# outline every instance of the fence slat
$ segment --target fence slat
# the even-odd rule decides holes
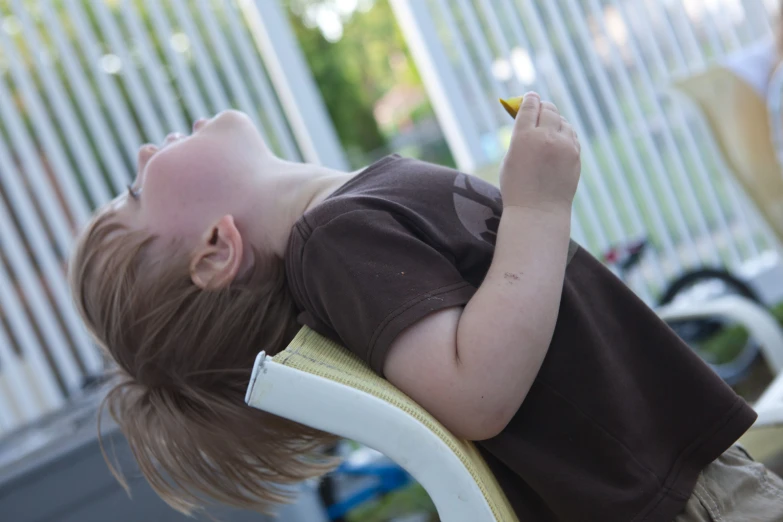
[[[141,142],[140,136],[135,126],[131,112],[115,82],[114,78],[101,69],[101,56],[99,52],[101,46],[84,12],[80,0],[65,0],[64,4],[67,10],[69,20],[74,24],[75,29],[74,33],[86,58],[87,63],[91,66],[92,75],[98,87],[106,108],[112,119],[122,141],[127,160],[132,163],[136,158],[136,152]]]
[[[16,408],[11,404],[12,398],[4,392],[4,390],[0,389],[0,436],[5,432],[9,432],[20,426],[22,422],[16,412]],[[2,323],[0,323],[0,345],[10,345],[10,341],[3,327]],[[0,368],[0,379],[2,379],[3,373],[2,368]]]
[[[52,57],[41,40],[21,0],[14,0],[13,5],[14,13],[20,21],[26,45],[32,49],[38,75],[42,81],[44,92],[48,98],[69,148],[73,152],[80,174],[84,180],[94,204],[105,201],[110,197],[84,133],[71,104],[51,65]],[[36,131],[47,144],[48,152],[54,162],[53,169],[65,192],[76,220],[77,227],[83,225],[89,213],[89,207],[77,185],[77,179],[66,156],[59,139],[49,131],[52,122],[44,121],[41,125],[41,120],[37,118]],[[28,76],[20,72],[20,86],[26,92],[32,106],[40,106],[40,101],[34,96],[35,88]],[[9,39],[0,42],[11,56],[17,55],[18,51]]]
[[[110,130],[110,125],[106,121],[96,100],[85,73],[82,69],[73,47],[64,32],[48,0],[40,3],[41,16],[47,31],[54,40],[66,74],[80,110],[84,116],[92,138],[108,172],[112,185],[112,189],[116,193],[123,189],[129,177],[125,163]],[[98,199],[95,203],[101,204],[105,201]]]
[[[551,11],[557,6],[553,1],[548,8],[553,25],[563,45],[578,85],[577,91],[592,120],[605,147],[609,152],[608,156],[611,164],[611,172],[614,184],[619,190],[621,202],[631,219],[632,234],[637,237],[642,236],[645,231],[645,225],[635,197],[632,193],[627,178],[632,178],[635,182],[644,186],[646,182],[645,169],[632,141],[632,133],[616,104],[611,102],[618,96],[613,90],[605,71],[589,41],[585,25],[578,23],[577,30],[594,79],[598,85],[598,91],[608,109],[611,122],[619,131],[619,139],[623,145],[631,167],[629,172],[624,172],[622,163],[616,154],[609,135],[609,130],[598,112],[598,99],[593,95],[584,71],[580,70],[580,60],[573,45],[568,39],[563,21]],[[652,206],[653,228],[660,239],[668,255],[677,258],[673,242],[656,205],[644,205],[648,212]],[[663,270],[657,259],[652,262],[657,284],[662,285],[664,280]],[[574,0],[566,0],[567,9],[573,14],[581,12]]]
[[[72,340],[77,343],[76,349],[89,371],[97,371],[102,367],[102,362],[92,345],[90,339],[75,312],[72,305],[64,278],[64,272],[42,231],[39,222],[21,182],[21,177],[9,154],[4,143],[0,139],[0,168],[3,172],[2,185],[8,192],[11,205],[16,209],[21,220],[21,226],[32,249],[32,257],[39,266],[51,296],[51,303],[56,307]],[[40,287],[37,278],[33,273],[30,261],[21,253],[24,249],[23,243],[5,207],[0,204],[0,229],[2,233],[0,244],[14,266],[14,270],[22,273],[27,282],[25,286],[27,292],[33,292]],[[40,303],[45,298],[41,296],[36,298]],[[63,360],[70,360],[66,355],[62,354]],[[0,100],[4,97],[0,88]]]
[[[720,207],[712,182],[709,177],[701,154],[681,110],[677,110],[666,112],[655,103],[655,110],[660,116],[668,119],[673,129],[680,131],[681,141],[695,165],[695,169],[690,169],[685,166],[684,156],[675,142],[674,135],[667,132],[668,126],[664,127],[665,138],[668,146],[675,151],[675,162],[681,170],[682,179],[686,188],[686,201],[694,209],[698,209],[694,213],[702,236],[714,237],[709,230],[706,220],[697,199],[695,185],[691,172],[695,170],[696,176],[701,182],[700,187],[708,200],[708,204],[718,221],[718,225],[725,237],[730,237],[731,234],[723,211]],[[654,59],[657,75],[661,78],[670,78],[657,41],[651,38],[648,47]],[[733,241],[727,241],[729,258],[732,264],[737,264],[741,259],[737,248]],[[624,10],[625,19],[630,22],[630,14]],[[717,249],[715,243],[712,248]]]
[[[596,208],[589,191],[589,187],[584,187],[586,189],[578,191],[575,200],[575,217],[580,216],[584,219],[584,223],[579,219],[574,219],[574,238],[582,244],[595,249],[605,250],[609,246],[610,242],[600,222]],[[517,45],[524,49],[530,49],[534,59],[536,52],[522,26],[519,13],[509,0],[501,0],[504,11],[503,15],[510,25]],[[543,97],[547,99],[555,99],[549,86],[547,78],[537,75],[536,86]],[[584,162],[588,164],[588,168],[597,169],[597,163],[591,150],[587,149],[583,151]],[[578,113],[568,114],[578,132],[584,132],[584,126]],[[588,234],[586,225],[589,225],[590,234]]]
[[[145,87],[133,60],[125,44],[125,38],[105,2],[91,2],[92,9],[98,20],[103,34],[107,39],[112,52],[120,59],[121,68],[120,75],[128,84],[127,92],[133,104],[133,108],[140,118],[147,140],[157,143],[161,143],[166,133],[163,128],[153,101]]]
[[[40,390],[47,409],[54,409],[64,405],[64,396],[58,384],[56,373],[51,367],[28,319],[23,310],[23,306],[13,292],[12,285],[2,262],[0,262],[0,306],[3,310],[10,327],[10,331],[17,340],[22,350],[22,355],[30,364],[38,379],[37,386]],[[0,343],[10,347],[10,340]],[[5,371],[0,367],[0,373]]]
[[[467,0],[455,0],[457,8],[461,15],[461,20],[465,25],[469,39],[478,55],[478,61],[477,68],[483,70],[483,74],[485,81],[491,88],[490,95],[494,98],[506,97],[510,95],[508,88],[500,83],[493,73],[492,68],[494,60],[494,55],[489,46],[483,31],[479,25],[478,20],[478,16],[473,7]]]
[[[176,80],[192,118],[195,119],[209,116],[211,112],[198,87],[193,77],[182,53],[175,50],[169,41],[174,33],[164,12],[158,0],[146,1],[144,5],[150,12],[150,19],[157,38],[160,42],[169,63],[174,66]]]
[[[7,381],[11,400],[16,404],[17,408],[21,413],[21,420],[27,422],[37,418],[43,411],[36,399],[37,395],[36,384],[27,380],[26,373],[21,367],[23,362],[12,349],[9,339],[3,338],[5,334],[0,324],[0,330],[3,334],[0,338],[0,373]],[[4,273],[4,269],[0,261],[0,292],[5,293],[6,289],[10,290],[10,283]],[[46,375],[42,375],[41,379],[46,379]]]
[[[458,27],[445,0],[435,0],[437,7],[437,18],[441,20],[449,34],[449,41],[457,55],[457,61],[460,76],[466,79],[465,96],[472,102],[467,107],[482,125],[480,132],[485,133],[491,132],[498,126],[496,117],[498,110],[494,103],[490,103],[491,97],[485,93],[478,74],[472,65],[470,56]]]
[[[207,0],[194,0],[210,42],[215,51],[218,60],[224,68],[230,91],[237,102],[236,106],[251,117],[261,132],[267,142],[269,141],[259,116],[259,112],[252,102],[247,88],[243,81],[235,58],[229,49],[225,36],[221,31],[216,21],[215,16],[210,10]]]
[[[83,223],[87,220],[89,206],[83,195],[76,186],[76,180],[68,161],[52,129],[42,101],[37,93],[37,89],[19,58],[18,51],[4,31],[0,31],[0,46],[11,51],[7,53],[12,77],[25,102],[36,133],[54,166],[53,173],[60,186],[67,205],[68,216],[76,223]],[[64,209],[59,203],[46,178],[46,170],[37,153],[33,140],[28,132],[13,100],[5,92],[0,95],[2,102],[3,119],[17,144],[29,174],[35,179],[36,183],[45,184],[46,188],[40,191],[41,205],[51,211],[49,225],[56,232],[60,247],[64,253],[68,251],[68,239],[70,232],[67,226],[70,219],[65,216]]]
[[[130,181],[141,142],[160,142],[168,131],[189,132],[189,118],[206,117],[226,108],[239,108],[255,119],[268,141],[283,157],[297,161],[307,149],[306,158],[340,168],[347,166],[340,145],[279,6],[264,5],[265,19],[260,21],[258,7],[252,3],[168,0],[140,2],[94,2],[87,0],[41,0],[31,10],[24,0],[10,0],[0,33],[0,247],[0,435],[61,406],[82,386],[84,375],[104,372],[103,359],[87,332],[70,298],[64,265],[71,250],[74,232],[83,226],[93,208],[105,203]],[[276,78],[268,77],[265,63],[277,63]],[[276,26],[270,30],[264,26],[271,21]],[[291,105],[284,109],[278,98]]]
[[[157,103],[161,110],[165,123],[164,133],[174,132],[187,133],[191,129],[180,109],[180,105],[155,52],[152,48],[146,31],[130,2],[119,2],[120,16],[129,30],[136,48],[142,60],[143,66],[150,84],[151,91],[158,98]],[[163,41],[164,46],[170,42]],[[133,68],[133,63],[127,65]]]
[[[605,227],[608,236],[613,242],[626,238],[617,209],[611,204],[612,200],[608,192],[605,182],[600,175],[601,171],[593,150],[589,147],[585,147],[586,151],[582,154],[588,169],[584,178],[583,189],[592,184],[599,202],[599,207],[605,209]],[[552,67],[550,71],[558,88],[554,97],[559,102],[564,113],[571,119],[574,126],[580,136],[588,136],[589,134],[586,127],[582,121],[572,94],[568,88],[563,72],[557,67]],[[532,33],[538,46],[540,46],[547,55],[554,57],[554,50],[550,42],[549,35],[544,32],[543,21],[539,14],[538,9],[532,0],[522,0],[521,7],[525,16],[531,20]],[[602,245],[603,250],[610,245]]]
[[[23,250],[22,243],[5,212],[4,206],[0,206],[0,246],[24,291],[30,307],[34,310],[40,331],[50,351],[57,363],[59,371],[68,390],[72,391],[80,386],[82,373],[69,347],[63,332],[60,327],[51,306],[38,278],[31,268]]]
[[[246,31],[241,25],[236,10],[236,6],[233,2],[225,8],[226,18],[229,24],[229,35],[233,40],[244,64],[250,76],[250,85],[255,87],[260,103],[280,146],[283,158],[294,161],[301,159],[301,155],[287,125],[282,111],[274,95],[272,87],[260,61],[258,53],[253,52],[253,46]]]
[[[698,242],[694,240],[689,229],[688,236],[691,240],[688,246],[695,252],[702,262],[720,262],[717,249],[695,195],[684,159],[670,126],[664,123],[659,128],[664,142],[665,150],[670,154],[670,158],[677,173],[677,179],[681,181],[685,191],[678,191],[674,189],[669,176],[663,176],[663,182],[667,187],[671,187],[671,191],[667,189],[667,197],[672,197],[672,201],[681,202],[670,207],[684,220],[686,230],[688,227],[683,208],[691,208],[696,228],[701,237],[709,243],[710,248],[700,248]],[[667,116],[660,103],[660,93],[656,88],[656,83],[647,67],[643,66],[644,62],[637,44],[635,36],[630,32],[625,47],[638,65],[640,84],[655,117],[661,122],[667,122]],[[616,0],[611,0],[611,4],[621,13],[621,19],[628,25],[629,16],[623,3]],[[606,11],[593,10],[594,16],[603,19]],[[653,52],[653,56],[660,61],[659,53]],[[683,198],[678,198],[676,194],[681,194]],[[591,0],[590,4],[595,4],[595,0]],[[612,42],[612,46],[618,45]],[[652,49],[657,50],[653,45]]]
[[[297,140],[303,159],[307,162],[318,163],[337,169],[349,169],[348,162],[336,136],[324,104],[319,94],[285,15],[284,8],[279,2],[260,0],[237,0],[239,6],[264,62],[292,131]]]
[[[186,6],[181,0],[171,0],[171,4],[180,27],[188,37],[192,46],[196,69],[206,90],[214,111],[216,112],[230,107],[227,95],[219,80],[216,70],[202,41],[201,35]]]

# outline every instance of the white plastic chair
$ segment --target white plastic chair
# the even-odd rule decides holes
[[[519,522],[513,510],[488,467],[473,444],[456,438],[429,414],[387,381],[379,377],[359,359],[342,347],[304,327],[285,351],[272,358],[263,352],[258,355],[247,392],[246,402],[251,406],[314,428],[356,441],[383,453],[410,473],[430,495],[442,522]]]
[[[659,315],[666,321],[715,317],[721,317],[743,325],[754,339],[760,343],[762,354],[776,378],[754,405],[759,416],[753,427],[759,427],[783,424],[783,331],[777,321],[766,309],[747,299],[737,296],[725,296],[705,302],[675,305],[657,310]]]
[[[338,436],[356,441],[383,453],[403,467],[421,484],[431,497],[443,522],[514,522],[518,520],[491,472],[472,443],[457,439],[424,410],[385,380],[379,377],[359,359],[343,348],[309,329],[303,328],[285,351],[271,358],[263,352],[258,355],[247,392],[246,402],[251,406]],[[783,333],[772,316],[763,308],[744,298],[727,296],[706,303],[673,305],[658,311],[665,321],[720,316],[743,324],[762,345],[764,355],[776,370],[783,369]],[[783,422],[783,377],[779,377],[755,408],[760,411],[757,426]]]

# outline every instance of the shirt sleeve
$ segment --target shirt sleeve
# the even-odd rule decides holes
[[[463,279],[448,253],[441,252],[405,223],[403,218],[382,210],[354,210],[312,230],[300,251],[301,284],[297,288],[304,310],[300,319],[306,324],[340,341],[350,350],[366,361],[376,372],[382,375],[385,358],[393,341],[400,332],[433,312],[467,303],[477,289]]]

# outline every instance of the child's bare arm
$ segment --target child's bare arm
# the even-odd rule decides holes
[[[485,280],[465,308],[453,308],[433,314],[404,331],[394,342],[384,367],[388,379],[418,402],[456,434],[474,440],[490,438],[500,432],[517,411],[529,390],[549,347],[556,322],[567,258],[570,230],[571,206],[579,175],[579,144],[571,128],[551,104],[541,104],[536,96],[528,96],[516,121],[511,147],[504,165],[501,180],[504,208],[499,228],[494,258]]]

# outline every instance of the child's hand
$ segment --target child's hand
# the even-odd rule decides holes
[[[579,141],[572,127],[552,103],[542,102],[537,94],[531,93],[526,95],[516,118],[511,143],[501,169],[500,184],[504,207],[523,207],[544,210],[570,210],[577,187],[581,168]]]

